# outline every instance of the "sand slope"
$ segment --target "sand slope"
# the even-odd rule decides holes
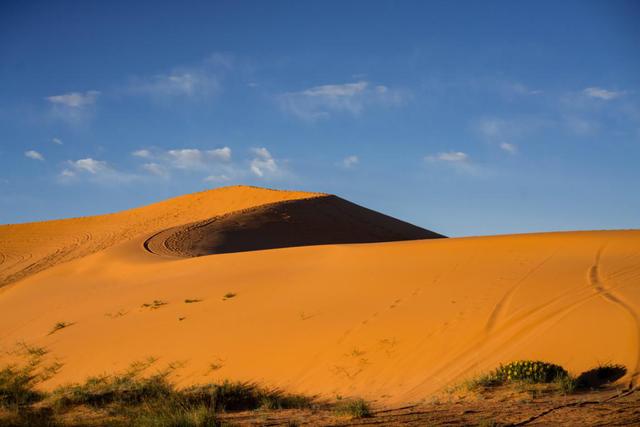
[[[640,231],[578,232],[297,247],[186,258],[159,256],[145,250],[144,243],[153,233],[128,232],[137,236],[121,240],[118,244],[26,277],[0,293],[0,349],[9,350],[19,341],[48,347],[66,366],[47,386],[124,368],[133,361],[156,355],[160,365],[182,360],[184,366],[176,372],[176,380],[183,385],[225,378],[258,381],[295,391],[327,395],[357,395],[390,403],[415,401],[496,364],[521,358],[535,358],[561,364],[576,374],[602,362],[624,363],[631,371],[622,381],[637,381],[640,347]],[[49,335],[54,324],[60,320],[74,324]],[[155,309],[142,306],[155,300],[167,302]],[[0,252],[12,253],[5,236]],[[167,213],[183,214],[167,205]],[[238,196],[231,189],[226,196]]]
[[[318,197],[321,193],[312,193],[270,190],[252,187],[241,186],[224,188],[186,195],[148,206],[107,215],[42,222],[10,225],[0,225],[0,288],[57,264],[91,254],[140,235],[192,222],[206,220],[219,215],[280,201]]]

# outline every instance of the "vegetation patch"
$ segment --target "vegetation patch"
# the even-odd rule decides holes
[[[140,307],[152,309],[156,309],[161,308],[159,307],[169,304],[165,301],[159,300],[154,300],[153,302],[149,303],[142,304],[142,306]]]
[[[48,364],[44,364],[42,359],[47,353],[46,349],[39,347],[30,347],[25,344],[21,344],[20,352],[27,357],[26,363],[9,365],[0,369],[0,408],[10,408],[19,409],[44,399],[45,394],[35,389],[38,384],[49,379],[59,371],[62,366],[60,363],[55,362]]]
[[[345,416],[349,416],[353,418],[364,418],[372,416],[371,410],[369,404],[365,400],[361,399],[354,399],[352,400],[348,400],[340,401],[334,405],[334,410],[337,414]]]
[[[617,364],[604,364],[582,373],[575,380],[577,389],[590,389],[597,388],[616,381],[624,376],[628,372],[625,366]]]
[[[223,300],[226,300],[234,298],[236,295],[235,293],[229,292],[223,296]]]
[[[597,388],[614,382],[624,376],[628,370],[623,365],[611,364],[605,364],[584,372],[577,377],[571,376],[562,366],[540,361],[521,360],[500,366],[492,372],[472,379],[465,383],[467,389],[471,390],[494,387],[512,383],[516,383],[521,391],[531,391],[536,392],[540,390],[532,390],[523,386],[538,384],[548,384],[563,394],[569,394],[580,391]]]
[[[185,298],[184,303],[188,304],[201,302],[204,300],[200,299],[186,299]]]

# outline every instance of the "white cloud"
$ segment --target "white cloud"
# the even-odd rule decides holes
[[[257,177],[264,178],[279,176],[281,172],[279,165],[266,148],[265,147],[251,149],[254,156],[250,164],[250,169]]]
[[[542,90],[537,90],[531,89],[525,85],[521,83],[517,82],[511,82],[502,84],[503,93],[508,96],[516,95],[517,96],[527,96],[538,95],[542,93]]]
[[[91,105],[95,103],[100,92],[95,90],[91,90],[83,93],[79,92],[73,92],[65,94],[60,95],[50,96],[46,98],[50,103],[58,105],[62,105],[66,107],[73,108],[82,108]]]
[[[220,175],[210,175],[204,178],[203,181],[206,182],[212,182],[216,183],[221,182],[226,182],[231,180],[231,178],[226,175],[222,174]]]
[[[168,172],[164,167],[159,164],[151,162],[150,163],[146,163],[142,165],[142,169],[153,175],[160,176],[168,176]]]
[[[208,156],[223,161],[230,161],[231,159],[231,150],[230,148],[225,146],[226,147],[210,150],[206,152]]]
[[[167,151],[167,155],[171,166],[178,169],[193,170],[201,170],[210,168],[212,164],[230,161],[232,153],[229,147],[220,148],[211,150],[189,149],[176,149]]]
[[[329,85],[324,85],[318,86],[302,91],[302,95],[313,97],[340,98],[341,97],[352,97],[364,91],[368,87],[368,82],[360,81],[359,82],[353,83]]]
[[[100,92],[95,90],[91,90],[86,92],[73,92],[65,94],[46,97],[45,99],[49,102],[51,108],[50,113],[53,118],[65,121],[71,124],[78,124],[82,123],[91,117],[91,112],[93,107],[96,102]]]
[[[62,170],[59,175],[60,182],[67,182],[78,179],[84,178],[89,181],[104,184],[119,184],[132,181],[141,178],[137,175],[120,171],[113,168],[105,161],[98,160],[91,158],[84,158],[77,160],[68,160],[66,163],[67,167]]]
[[[457,172],[468,175],[479,176],[483,175],[485,172],[482,168],[472,162],[469,155],[460,151],[450,151],[448,152],[441,152],[433,155],[429,155],[424,158],[425,162],[432,165],[441,165],[445,167],[451,168]]]
[[[352,155],[346,157],[342,160],[341,165],[345,168],[350,168],[355,166],[359,163],[359,159],[358,156]]]
[[[366,108],[374,105],[385,106],[397,106],[402,104],[406,98],[405,94],[398,90],[394,90],[382,85],[372,86],[368,81],[359,81],[353,83],[320,85],[300,91],[281,94],[278,98],[281,108],[288,113],[305,120],[315,120],[328,117],[333,113],[347,113],[355,115],[359,114]]]
[[[626,93],[623,91],[614,91],[601,88],[597,87],[588,87],[583,90],[583,94],[589,97],[607,101],[615,99],[621,97]]]
[[[36,160],[43,161],[45,160],[42,154],[34,150],[29,150],[25,152],[24,155],[28,158]]]
[[[517,151],[517,146],[513,144],[505,142],[504,142],[500,144],[500,148],[505,151],[511,154],[515,154]]]
[[[70,161],[73,168],[74,168],[78,171],[82,171],[90,173],[94,175],[104,171],[108,170],[107,163],[103,161],[99,161],[91,158],[87,158],[74,161]]]
[[[59,145],[63,145],[63,143],[61,139],[57,138],[52,138],[52,143]]]
[[[131,153],[133,156],[143,158],[149,158],[151,157],[151,153],[149,150],[145,149],[139,149],[141,150],[137,150]]]
[[[449,152],[442,152],[435,155],[426,156],[424,159],[430,162],[436,162],[440,161],[445,162],[464,162],[468,161],[469,157],[466,153],[458,151],[453,151]]]
[[[170,98],[181,97],[185,98],[209,96],[215,94],[219,88],[219,83],[217,77],[202,70],[195,69],[186,71],[178,71],[167,74],[161,74],[148,78],[135,80],[130,84],[129,91],[133,94],[147,95],[161,100]]]

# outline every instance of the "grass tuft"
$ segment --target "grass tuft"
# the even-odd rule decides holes
[[[152,310],[155,309],[161,308],[160,307],[169,304],[165,301],[159,300],[154,300],[153,302],[149,303],[142,304],[142,306],[140,307],[152,309]]]
[[[355,399],[353,400],[341,400],[335,405],[334,410],[337,414],[345,416],[349,416],[353,418],[364,418],[372,416],[371,410],[369,404],[365,400],[361,399]]]
[[[184,302],[185,303],[187,304],[194,303],[202,302],[204,300],[200,299],[185,299]]]
[[[49,335],[50,335],[60,330],[68,327],[74,324],[74,322],[68,322],[60,321],[62,322],[57,322],[49,333]]]
[[[235,293],[229,292],[227,293],[223,296],[223,300],[231,299],[235,297],[236,295]]]

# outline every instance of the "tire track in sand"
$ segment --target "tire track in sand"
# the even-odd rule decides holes
[[[518,280],[516,284],[509,289],[507,291],[496,305],[489,317],[485,326],[485,333],[487,337],[492,333],[496,325],[504,316],[505,309],[514,294],[522,285],[527,279],[537,271],[553,257],[556,253],[553,253],[545,258],[539,263],[529,270]]]
[[[631,377],[629,388],[634,387],[636,381],[640,375],[640,317],[632,307],[623,301],[620,297],[615,294],[611,288],[607,288],[601,276],[600,269],[600,261],[606,245],[604,245],[597,251],[594,264],[588,269],[587,279],[588,283],[595,289],[596,293],[609,302],[618,306],[630,316],[635,326],[636,336],[636,362]]]

